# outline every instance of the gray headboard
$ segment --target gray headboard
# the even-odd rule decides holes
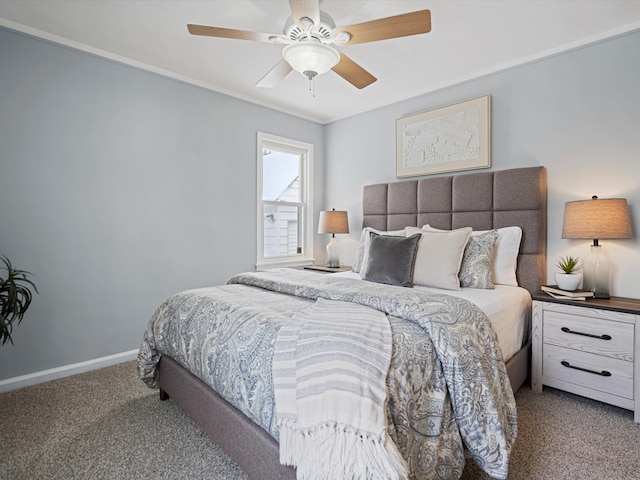
[[[449,229],[471,226],[475,230],[484,230],[509,226],[520,226],[523,232],[516,275],[520,286],[535,294],[546,280],[546,171],[544,167],[529,167],[507,170],[436,177],[365,186],[363,193],[363,228],[368,226],[381,230],[394,230],[409,226],[422,226],[427,223],[436,228]]]

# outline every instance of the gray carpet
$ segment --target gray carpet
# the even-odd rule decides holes
[[[32,479],[191,479],[238,480],[244,478],[236,466],[200,433],[171,401],[163,402],[136,377],[135,361],[30,387],[0,395],[0,478],[13,480]],[[547,388],[543,395],[534,395],[526,385],[516,395],[519,413],[519,436],[514,449],[510,469],[510,479],[610,479],[615,480],[640,479],[640,425],[634,423],[631,412]],[[463,479],[487,479],[470,460],[464,473]]]

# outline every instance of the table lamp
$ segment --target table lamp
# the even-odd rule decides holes
[[[335,234],[349,234],[348,217],[346,211],[337,211],[333,209],[330,211],[320,211],[318,234],[331,234],[332,236],[327,246],[327,267],[332,268],[337,268],[340,266],[339,253],[339,246],[337,241],[335,238]]]
[[[602,251],[599,239],[627,239],[632,238],[631,226],[626,198],[603,199],[593,196],[591,200],[582,200],[569,202],[565,204],[562,238],[571,239],[593,239],[590,253],[583,260],[584,272],[583,289],[594,293],[595,298],[610,298],[609,283],[610,263]]]

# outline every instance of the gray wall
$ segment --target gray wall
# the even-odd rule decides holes
[[[0,255],[7,255],[16,266],[33,272],[40,292],[22,323],[14,329],[14,346],[0,346],[0,380],[138,349],[145,325],[157,306],[170,294],[185,289],[224,283],[232,274],[253,269],[256,256],[256,132],[262,131],[315,144],[315,210],[322,209],[324,139],[321,125],[54,44],[0,29]]]
[[[327,204],[349,211],[352,233],[339,239],[344,262],[352,261],[357,245],[362,217],[361,194],[362,185],[395,181],[395,120],[401,117],[488,94],[492,94],[492,171],[516,167],[545,165],[548,176],[548,281],[552,282],[557,256],[568,254],[582,256],[588,254],[590,241],[561,240],[564,205],[567,201],[589,198],[595,194],[602,198],[627,197],[632,217],[634,240],[602,240],[603,249],[614,265],[611,287],[613,295],[640,298],[640,102],[640,31],[461,84],[333,123],[326,127],[326,183],[325,197]]]

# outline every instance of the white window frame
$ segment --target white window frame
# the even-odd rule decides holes
[[[313,196],[311,176],[313,169],[313,144],[303,142],[260,132],[258,132],[257,137],[257,253],[256,270],[261,270],[280,267],[309,265],[314,263],[313,250],[313,240],[314,236],[313,223]],[[301,156],[300,176],[299,185],[302,190],[301,201],[301,222],[302,254],[271,257],[264,257],[264,203],[274,203],[263,201],[263,151],[266,147],[279,151],[289,152]],[[284,205],[299,205],[298,203],[280,202]]]

